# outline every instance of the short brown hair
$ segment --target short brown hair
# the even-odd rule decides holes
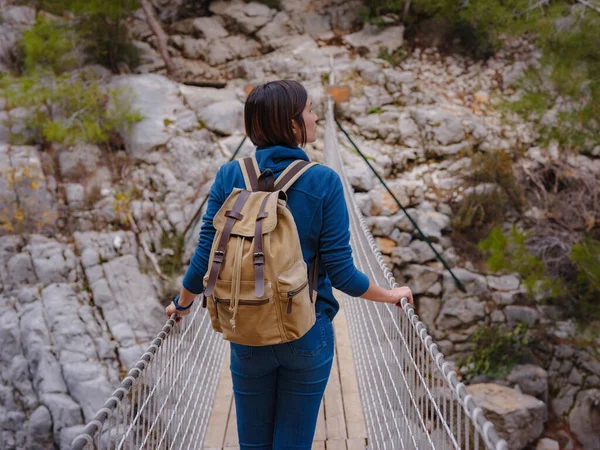
[[[298,145],[292,126],[292,120],[296,121],[301,131],[301,146],[307,142],[306,130],[302,114],[306,104],[308,96],[306,89],[298,82],[290,80],[279,80],[260,85],[253,89],[245,102],[245,123],[246,133],[253,143],[259,147],[278,145],[294,148]]]

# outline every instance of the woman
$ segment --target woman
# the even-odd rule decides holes
[[[297,226],[304,259],[309,265],[319,251],[318,297],[316,303],[316,324],[298,340],[278,345],[254,347],[231,343],[231,368],[236,409],[240,449],[311,449],[320,404],[330,373],[334,352],[334,339],[332,321],[340,306],[332,294],[332,286],[349,295],[377,302],[396,304],[405,296],[412,304],[412,293],[408,287],[387,290],[377,286],[354,266],[349,241],[349,219],[340,178],[331,168],[319,165],[307,170],[288,191],[288,204]],[[276,177],[296,159],[310,160],[300,146],[316,141],[317,116],[312,110],[312,103],[302,85],[294,81],[283,80],[266,83],[255,88],[248,97],[245,106],[245,125],[247,134],[257,147],[256,156],[260,170],[271,169]],[[212,186],[196,252],[186,273],[178,303],[179,309],[191,305],[196,295],[203,291],[203,277],[207,271],[210,250],[215,233],[212,219],[233,188],[245,188],[244,179],[238,163],[234,161],[221,167]],[[172,304],[166,308],[167,317],[175,313],[186,315],[190,310],[180,311]]]

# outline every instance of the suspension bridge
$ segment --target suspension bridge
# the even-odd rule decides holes
[[[411,306],[404,298],[400,308],[392,305],[371,302],[337,293],[342,307],[334,323],[336,338],[336,358],[319,416],[313,449],[357,450],[362,449],[391,450],[460,449],[508,450],[507,443],[501,439],[442,354]],[[207,310],[196,308],[178,324],[172,316],[110,398],[72,444],[73,450],[106,449],[189,449],[237,449],[237,436],[228,362],[228,344],[212,329]],[[342,180],[350,217],[351,241],[356,266],[378,284],[387,288],[398,286],[386,264],[355,202],[340,153],[336,130],[333,99],[329,96],[327,107],[324,154],[326,164],[338,172]]]

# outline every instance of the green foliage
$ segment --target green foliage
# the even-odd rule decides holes
[[[180,234],[169,234],[163,231],[161,238],[161,247],[163,250],[163,255],[159,261],[159,265],[163,273],[169,277],[173,277],[179,275],[183,267],[184,241],[184,236]]]
[[[488,237],[480,242],[479,248],[488,254],[487,264],[492,271],[506,271],[519,273],[528,292],[531,296],[540,296],[550,303],[554,303],[560,306],[582,324],[588,324],[600,319],[600,242],[589,238],[585,239],[572,247],[570,258],[576,272],[575,278],[551,278],[547,276],[545,263],[529,251],[526,244],[527,236],[519,232],[513,227],[509,236],[505,235],[500,228],[494,228]]]
[[[114,71],[118,70],[122,63],[134,67],[139,64],[139,50],[131,43],[126,18],[139,7],[139,0],[36,0],[36,6],[41,9],[60,16],[73,15],[72,24],[74,32],[77,36],[79,43],[85,51],[89,61],[101,64]]]
[[[574,307],[578,309],[577,315],[583,317],[593,320],[600,320],[600,242],[592,239],[588,237],[581,242],[572,247],[571,258],[578,270],[578,274],[572,289],[574,298],[576,299]]]
[[[489,255],[487,264],[493,272],[504,271],[515,272],[519,274],[529,294],[534,295],[545,294],[550,297],[556,297],[564,293],[564,288],[560,280],[552,279],[547,276],[544,263],[527,249],[526,242],[526,235],[513,227],[509,236],[505,235],[499,227],[495,227],[487,238],[480,242],[479,248]]]
[[[13,136],[14,141],[35,144],[42,144],[52,142],[71,144],[76,142],[99,143],[106,142],[120,129],[141,120],[141,116],[131,109],[130,100],[123,91],[106,88],[98,84],[93,75],[82,72],[57,75],[38,71],[22,77],[6,76],[0,78],[0,95],[5,101],[5,108],[10,109],[17,107],[29,108],[30,112],[25,120],[26,132],[19,136]]]
[[[490,227],[503,222],[506,210],[512,206],[518,210],[524,206],[524,199],[522,190],[513,173],[512,162],[510,155],[502,150],[475,155],[472,160],[471,172],[464,177],[465,186],[471,188],[472,192],[466,195],[453,216],[453,227],[460,231],[471,230],[475,228],[482,229],[486,235]],[[485,189],[481,189],[484,184],[494,185]],[[479,239],[476,234],[472,235]]]
[[[35,26],[24,32],[21,41],[22,51],[24,55],[23,62],[23,68],[25,73],[30,73],[41,68],[49,69],[56,74],[75,69],[77,63],[75,54],[76,46],[76,35],[65,22],[60,22],[38,17]]]
[[[472,160],[472,171],[464,179],[474,185],[481,183],[492,183],[497,185],[514,206],[521,208],[524,203],[523,193],[513,171],[511,156],[506,151],[494,151],[475,155]]]
[[[77,31],[85,41],[86,51],[92,61],[99,63],[113,70],[118,70],[120,64],[124,63],[134,67],[139,64],[139,53],[136,47],[130,42],[128,29],[125,20],[129,14],[139,7],[139,0],[64,0],[72,4],[70,9],[77,15]]]
[[[373,107],[368,110],[368,114],[381,114],[386,111],[379,107]]]
[[[494,377],[500,377],[506,375],[519,361],[526,354],[529,341],[527,323],[521,322],[511,330],[506,331],[503,327],[498,325],[490,326],[481,326],[471,337],[474,347],[472,351],[467,357],[460,360],[459,365],[465,369],[461,372],[468,378],[478,375],[486,375]]]
[[[564,148],[571,148],[586,153],[600,143],[600,66],[600,15],[589,10],[584,16],[581,9],[565,9],[559,3],[547,13],[552,20],[539,21],[537,28],[537,45],[543,49],[542,65],[549,71],[531,71],[520,83],[525,95],[512,107],[529,120],[536,120],[539,129],[545,141],[556,140]],[[561,103],[564,107],[556,107],[556,120],[540,120],[548,109]]]
[[[447,35],[446,42],[460,41],[462,49],[472,55],[479,58],[491,57],[500,46],[499,35],[509,30],[516,29],[518,22],[514,11],[524,11],[529,5],[529,0],[471,0],[467,2],[458,2],[454,0],[412,0],[403,21],[410,27],[416,23],[425,20],[432,20],[435,25],[436,32],[443,29]],[[362,15],[365,21],[381,25],[381,15],[391,13],[404,15],[408,0],[366,0],[366,9]]]
[[[394,66],[398,66],[406,58],[407,54],[406,50],[400,47],[395,52],[390,53],[387,47],[381,47],[378,57],[383,60],[387,61]]]

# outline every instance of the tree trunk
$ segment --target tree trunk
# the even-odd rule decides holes
[[[168,37],[167,35],[161,26],[156,16],[153,5],[151,4],[150,0],[141,0],[141,4],[146,16],[148,25],[157,39],[157,45],[160,53],[166,65],[168,74],[172,75],[177,71],[171,59],[168,51],[167,44]]]

